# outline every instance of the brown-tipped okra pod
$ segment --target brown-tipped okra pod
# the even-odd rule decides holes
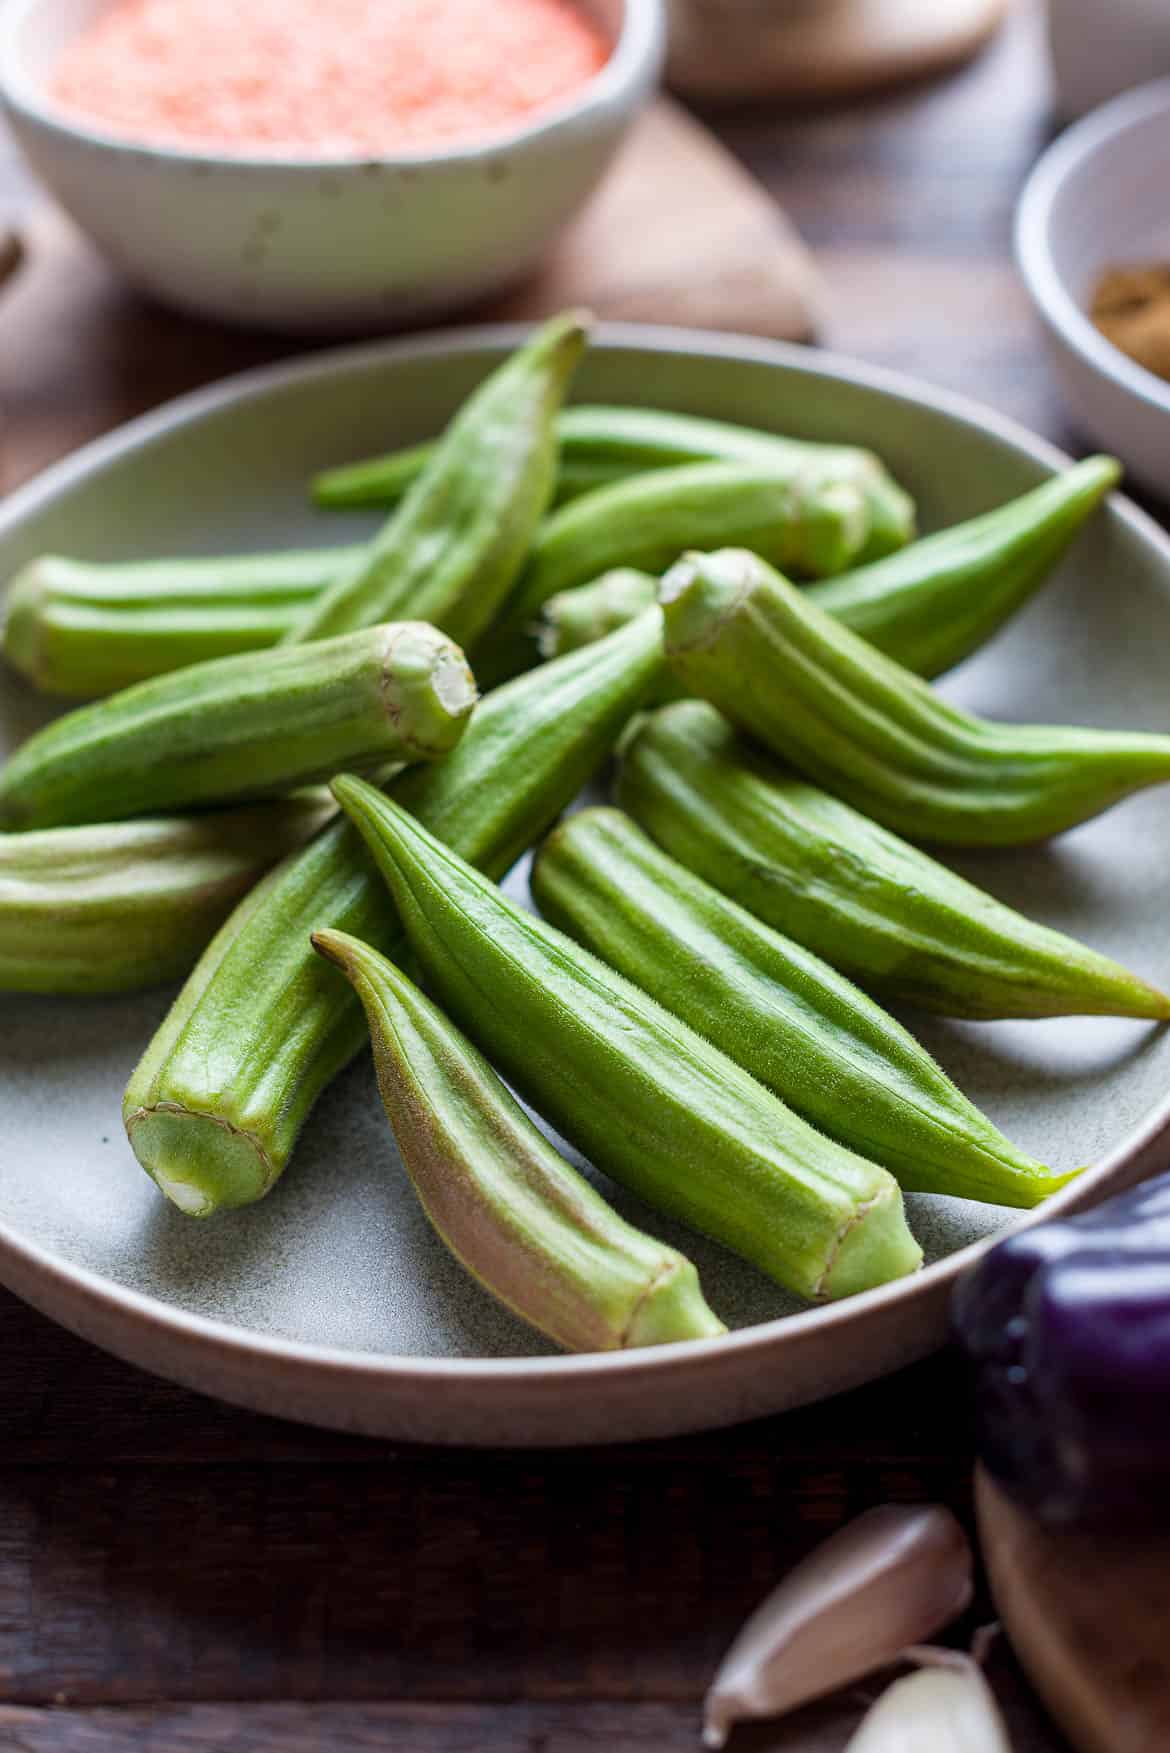
[[[216,660],[152,680],[60,718],[26,742],[0,771],[0,827],[17,830],[118,819],[150,812],[277,794],[329,775],[346,762],[381,763],[433,760],[455,747],[476,701],[475,683],[459,646],[427,624],[402,621],[327,641]]]
[[[342,970],[361,1000],[366,1014],[380,1091],[405,1166],[429,1220],[452,1252],[489,1293],[570,1352],[605,1351],[719,1336],[725,1329],[704,1302],[694,1266],[685,1256],[625,1222],[592,1186],[561,1157],[521,1108],[477,1049],[399,969],[368,945],[342,932],[323,931],[312,938],[318,951]]]
[[[887,827],[920,839],[957,846],[1003,846],[1032,842],[1082,823],[1139,789],[1170,780],[1170,736],[1066,727],[1016,725],[982,720],[944,701],[928,684],[850,631],[753,553],[729,548],[714,554],[690,554],[667,574],[660,591],[668,659],[676,678],[810,778]]]

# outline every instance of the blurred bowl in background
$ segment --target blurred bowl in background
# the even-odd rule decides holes
[[[607,64],[566,103],[486,142],[385,157],[234,156],[217,150],[145,145],[106,132],[54,104],[47,91],[60,51],[109,0],[8,0],[0,11],[0,100],[30,164],[67,212],[134,285],[167,303],[220,321],[300,333],[368,333],[438,315],[497,291],[528,273],[593,190],[660,75],[664,33],[661,0],[586,0],[614,46]]]
[[[1057,110],[1063,119],[1075,119],[1126,91],[1163,75],[1170,75],[1170,4],[1165,0],[1047,0],[1048,30]]]
[[[962,63],[984,45],[1000,24],[1009,0],[947,0],[942,6],[929,0],[667,0],[669,25],[668,84],[683,95],[704,102],[783,101],[801,104],[856,96],[910,79],[925,78]]]
[[[1142,87],[1102,107],[1068,130],[1041,158],[1024,189],[1016,216],[1016,256],[1027,287],[1044,324],[1053,364],[1072,413],[1087,434],[1123,461],[1135,479],[1154,492],[1170,500],[1170,383],[1135,363],[1099,332],[1087,314],[1095,282],[1106,266],[1170,260],[1170,78]]]

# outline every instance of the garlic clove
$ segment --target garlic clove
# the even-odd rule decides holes
[[[720,1749],[736,1720],[778,1715],[831,1692],[897,1660],[908,1647],[934,1635],[966,1609],[972,1596],[972,1553],[965,1535],[953,1514],[941,1506],[885,1506],[868,1511],[827,1540],[795,1568],[747,1621],[720,1665],[705,1702],[704,1744]]]
[[[914,1651],[912,1659],[931,1660],[931,1665],[894,1682],[877,1700],[846,1747],[845,1753],[1012,1753],[1007,1732],[995,1698],[976,1661],[950,1652],[937,1652],[948,1659],[938,1664],[930,1651]]]

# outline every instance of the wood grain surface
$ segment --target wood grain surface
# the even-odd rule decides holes
[[[278,1424],[195,1397],[104,1357],[0,1293],[0,1748],[37,1753],[188,1753],[392,1747],[399,1753],[666,1752],[697,1747],[698,1703],[717,1658],[746,1613],[789,1564],[850,1515],[880,1500],[942,1500],[971,1524],[971,1447],[961,1366],[949,1355],[837,1401],[728,1433],[630,1449],[507,1455],[400,1448]],[[826,283],[824,339],[835,347],[977,396],[1060,440],[1069,440],[1009,252],[1011,204],[1046,133],[1046,99],[1034,16],[1026,9],[982,58],[954,79],[867,104],[782,117],[761,109],[718,119],[720,136],[783,204],[813,248]],[[0,395],[10,484],[85,437],[183,389],[287,351],[287,344],[193,325],[137,301],[82,251],[73,272],[89,276],[89,295],[41,280],[36,323],[10,321],[36,270],[25,268],[0,301]],[[1007,1661],[999,1663],[1020,1753],[1060,1753],[1062,1747]],[[0,147],[0,213],[25,225],[34,211],[28,182]],[[824,1747],[812,1724],[801,1742],[764,1728],[735,1745],[812,1753]]]

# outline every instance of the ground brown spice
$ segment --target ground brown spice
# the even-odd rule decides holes
[[[1092,321],[1101,333],[1130,358],[1153,373],[1170,381],[1170,261],[1140,265],[1111,265],[1102,272],[1094,287],[1090,309]]]

